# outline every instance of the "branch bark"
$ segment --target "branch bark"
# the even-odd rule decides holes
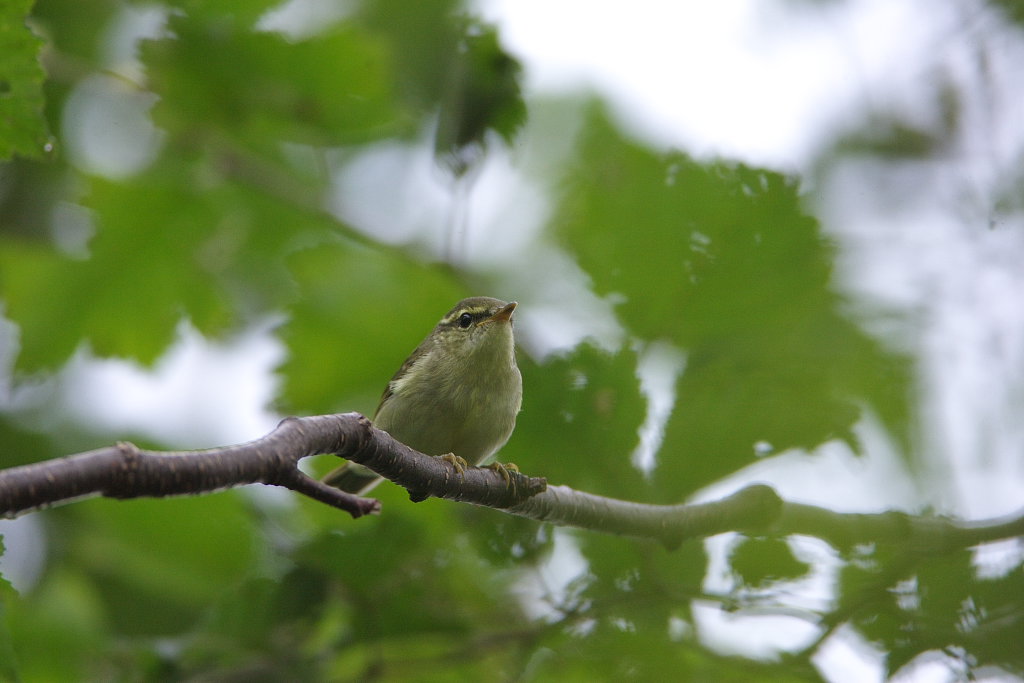
[[[962,522],[939,516],[917,516],[898,511],[865,514],[836,512],[815,506],[783,501],[771,487],[764,484],[752,484],[721,500],[698,504],[656,505],[631,502],[597,496],[562,486],[548,486],[546,491],[508,509],[508,513],[555,524],[654,539],[672,549],[687,539],[711,536],[731,530],[756,535],[807,535],[825,540],[838,549],[848,549],[857,544],[871,543],[898,544],[918,554],[938,554],[991,541],[1024,536],[1024,511],[1007,517],[973,522]]]
[[[671,548],[683,541],[733,531],[755,534],[801,534],[821,538],[842,549],[858,543],[898,543],[923,553],[942,552],[1004,538],[1024,536],[1024,513],[1003,519],[966,523],[936,516],[917,516],[894,511],[877,514],[844,514],[822,508],[783,501],[771,487],[761,484],[751,485],[719,501],[699,504],[654,505],[618,500],[577,491],[566,486],[547,486],[546,480],[512,472],[504,474],[488,468],[470,468],[459,474],[448,461],[415,451],[377,429],[362,414],[350,413],[284,419],[272,433],[249,443],[205,450],[174,452],[145,451],[129,443],[0,471],[0,514],[8,517],[92,495],[120,498],[196,495],[254,483],[282,486],[357,516],[380,512],[379,501],[348,494],[305,475],[298,467],[299,460],[310,455],[333,453],[363,465],[407,489],[414,501],[437,497],[500,509],[511,514],[560,525],[654,539]]]
[[[508,507],[543,489],[546,481],[510,472],[508,482],[498,473],[486,468],[472,468],[459,477],[449,462],[414,451],[373,426],[368,419],[357,413],[284,419],[270,435],[239,445],[196,451],[147,451],[127,442],[62,458],[0,470],[0,515],[10,517],[65,502],[97,495],[119,499],[202,494],[255,483],[281,486],[350,513],[354,517],[380,512],[380,502],[341,491],[305,475],[297,465],[303,457],[320,454],[333,454],[362,463],[406,487],[417,501],[433,495],[495,507]]]
[[[238,445],[199,451],[160,452],[143,450],[132,444],[123,442],[116,445],[70,456],[0,471],[0,514],[9,517],[71,500],[98,495],[114,498],[159,497],[207,493],[237,486],[258,483],[284,486],[346,511],[355,517],[378,511],[379,505],[374,501],[353,496],[316,482],[298,470],[299,459],[316,453],[340,452],[367,447],[369,423],[363,416],[352,414],[340,417],[332,430],[319,429],[319,422],[287,418],[272,432],[261,439]]]

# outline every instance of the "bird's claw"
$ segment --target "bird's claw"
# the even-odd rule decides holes
[[[513,463],[503,463],[495,462],[488,465],[487,467],[495,471],[502,477],[505,482],[506,486],[511,484],[511,479],[510,472],[519,473],[519,468]]]
[[[452,465],[458,475],[462,475],[469,466],[467,461],[451,452],[437,457],[438,457]]]
[[[513,463],[505,463],[493,462],[486,467],[496,472],[503,478],[506,486],[511,485],[512,481],[510,472],[519,473],[519,468]],[[470,467],[466,460],[452,453],[448,453],[437,457],[450,464],[458,475],[463,475],[466,469]]]

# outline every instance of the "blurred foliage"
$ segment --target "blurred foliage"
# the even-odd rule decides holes
[[[402,255],[342,242],[322,245],[295,252],[288,259],[289,270],[299,290],[299,297],[289,309],[289,320],[281,332],[290,352],[282,370],[285,382],[281,399],[286,412],[335,412],[357,408],[345,404],[346,395],[362,399],[361,411],[372,416],[386,381],[439,319],[437,301],[456,302],[464,295],[454,275],[442,269],[417,263]],[[358,297],[344,294],[359,291]]]
[[[323,211],[332,173],[377,143],[412,144],[434,129],[433,152],[448,174],[463,175],[497,144],[512,144],[526,120],[518,60],[506,51],[496,28],[464,15],[451,0],[363,0],[306,37],[255,29],[277,1],[179,0],[167,3],[162,28],[136,46],[140,72],[111,61],[110,43],[136,5],[117,1],[38,0],[26,28],[27,1],[5,4],[0,19],[0,158],[16,157],[0,167],[0,300],[18,330],[14,385],[24,387],[58,369],[79,349],[152,363],[168,348],[183,317],[209,337],[226,335],[268,316],[281,316],[277,334],[287,347],[277,405],[283,412],[373,411],[385,381],[452,302],[498,280],[492,274],[431,263],[415,245],[388,246]],[[384,516],[352,522],[320,504],[290,496],[284,505],[249,491],[167,501],[88,501],[42,514],[49,554],[43,572],[19,595],[0,579],[0,678],[28,680],[540,680],[677,679],[785,681],[815,679],[812,649],[772,663],[719,654],[700,639],[693,608],[698,601],[737,610],[735,598],[705,594],[709,558],[701,542],[669,552],[651,543],[565,531],[492,512],[432,500],[413,506],[400,489],[383,485]],[[599,104],[591,104],[556,195],[553,235],[616,305],[629,342],[616,352],[587,343],[552,358],[520,360],[527,392],[517,431],[502,456],[531,473],[595,493],[648,502],[674,502],[752,462],[765,443],[778,452],[842,439],[857,448],[852,429],[867,407],[909,451],[910,372],[908,359],[885,350],[843,315],[847,303],[831,290],[833,249],[802,205],[794,179],[761,169],[656,152],[624,136]],[[932,563],[872,547],[845,559],[830,620],[851,624],[888,653],[891,672],[927,653],[956,651],[967,669],[990,664],[1020,674],[1021,566],[982,580],[963,552]],[[97,82],[112,93],[139,95],[156,130],[151,161],[122,177],[102,176],[69,151],[70,99]],[[637,375],[638,362],[654,343],[668,343],[687,357],[655,470],[643,474],[632,463],[647,408]],[[780,608],[810,570],[782,538],[740,539],[729,558],[733,583],[775,596]],[[52,455],[68,433],[10,413],[0,420],[0,467]],[[53,157],[38,159],[49,130],[59,132]]]
[[[582,133],[580,148],[567,173],[561,212],[555,223],[594,281],[596,290],[623,298],[617,310],[630,332],[644,339],[667,339],[688,352],[687,367],[677,383],[677,406],[669,423],[657,470],[656,486],[666,501],[672,501],[755,460],[757,443],[768,443],[772,449],[811,448],[836,438],[858,448],[852,429],[860,417],[859,403],[866,400],[904,445],[908,439],[909,368],[907,360],[892,355],[840,314],[843,302],[829,287],[832,253],[816,222],[802,211],[794,181],[778,174],[730,163],[701,163],[677,153],[664,157],[618,133],[600,108],[594,109]]]
[[[1024,24],[1024,1],[1020,0],[991,0],[991,4],[1002,9],[1006,14],[1009,19],[1019,24]]]
[[[797,559],[785,539],[771,538],[744,538],[730,552],[730,566],[741,585],[757,588],[764,587],[776,582],[796,580],[806,575],[810,569],[810,565]]]
[[[524,385],[523,409],[518,419],[514,438],[503,452],[526,472],[544,472],[551,483],[565,484],[597,494],[623,498],[642,499],[649,494],[642,474],[631,464],[629,455],[638,443],[637,428],[644,418],[644,405],[636,376],[636,356],[630,350],[611,355],[585,343],[568,356],[552,358],[539,366],[528,358],[521,358],[520,364]]]
[[[28,157],[39,157],[43,155],[48,141],[48,130],[42,114],[44,97],[42,89],[44,74],[38,58],[44,42],[30,30],[25,20],[33,0],[13,0],[0,6],[0,161],[9,159],[15,154]]]
[[[525,121],[526,113],[519,86],[521,64],[501,48],[496,30],[492,27],[480,24],[470,24],[449,68],[435,138],[435,153],[457,175],[463,175],[485,151],[487,133],[491,130],[507,142],[511,143]]]
[[[142,52],[154,92],[162,96],[152,115],[156,124],[178,138],[183,146],[204,140],[205,135],[228,135],[237,143],[273,157],[285,141],[317,145],[337,145],[395,134],[402,130],[402,116],[391,91],[392,76],[388,56],[380,40],[357,27],[344,26],[301,42],[290,41],[280,34],[252,31],[220,15],[199,21],[192,15],[170,16],[167,28],[174,37],[147,41]],[[237,59],[222,59],[227,52]]]
[[[906,667],[924,652],[939,652],[956,661],[958,670],[969,671],[995,667],[1024,677],[1024,654],[1019,646],[1024,627],[1024,572],[1020,566],[998,577],[979,578],[969,550],[961,550],[942,557],[915,557],[907,548],[894,551],[879,551],[846,564],[841,575],[841,600],[837,613],[850,620],[863,635],[888,654],[886,663],[889,676]]]
[[[6,579],[0,576],[0,680],[17,680],[18,674],[14,649],[9,626],[8,611],[8,604],[17,600],[17,593]],[[5,551],[2,534],[0,537],[0,557],[2,557]]]

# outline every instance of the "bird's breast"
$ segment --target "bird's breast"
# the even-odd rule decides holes
[[[396,382],[392,386],[392,395],[377,413],[375,424],[412,448],[431,455],[454,453],[472,464],[479,464],[487,459],[508,440],[515,425],[516,416],[520,409],[522,393],[521,375],[513,362],[491,365],[490,371],[474,377],[461,376],[457,373],[439,377],[424,377],[419,381]]]

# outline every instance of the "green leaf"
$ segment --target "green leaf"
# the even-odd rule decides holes
[[[32,4],[32,0],[16,0],[2,4],[0,8],[0,160],[9,159],[16,154],[28,157],[40,157],[44,155],[49,138],[46,122],[43,114],[44,104],[43,85],[45,75],[38,59],[44,42],[30,30],[25,21]]]
[[[17,593],[6,579],[0,573],[0,680],[9,681],[15,681],[20,680],[12,639],[8,624],[8,603],[18,599]],[[0,557],[3,557],[5,550],[3,535],[0,533]]]
[[[434,150],[439,160],[461,176],[486,148],[489,133],[495,133],[510,144],[527,119],[520,85],[522,67],[518,60],[502,47],[498,31],[493,25],[460,16],[456,11],[460,3],[449,0],[427,0],[411,4],[402,0],[372,0],[363,4],[356,18],[376,34],[387,40],[396,63],[396,78],[404,100],[420,112],[431,117],[439,108]]]
[[[989,664],[1001,667],[1019,677],[1024,677],[1024,653],[1021,649],[1019,634],[1024,631],[1024,566],[1018,557],[1017,563],[1000,576],[992,578],[974,577],[969,598],[960,604],[955,627],[964,633],[968,651],[976,658],[979,667]]]
[[[347,243],[325,245],[292,254],[288,261],[301,294],[289,311],[289,319],[282,329],[282,336],[291,353],[281,370],[284,376],[283,400],[288,412],[328,412],[353,409],[357,405],[371,416],[390,377],[453,304],[470,294],[461,289],[453,275],[442,267],[421,265],[398,253]]]
[[[97,652],[101,652],[108,641],[102,603],[97,599],[95,589],[74,565],[59,566],[51,557],[43,582],[29,594],[7,603],[12,625],[11,634],[22,680],[81,680],[87,677],[88,662],[95,662]],[[54,652],[60,652],[60,657],[54,657]]]
[[[183,659],[192,675],[202,672],[251,671],[255,665],[268,680],[316,680],[316,657],[310,657],[308,639],[313,637],[325,614],[334,608],[335,597],[327,593],[328,586],[323,576],[297,567],[278,580],[266,578],[252,578],[224,593],[218,599],[202,628],[191,641]]]
[[[730,564],[734,573],[744,586],[758,588],[766,587],[776,582],[794,580],[806,575],[810,570],[810,565],[796,558],[793,554],[786,539],[774,538],[747,538],[741,539],[731,550]]]
[[[492,571],[471,553],[457,552],[459,531],[452,524],[452,510],[427,504],[410,511],[393,502],[389,508],[393,513],[368,525],[361,524],[345,530],[344,536],[332,530],[314,538],[297,553],[297,560],[333,578],[335,594],[349,606],[344,630],[362,646],[396,640],[452,638],[454,643],[471,633],[476,617],[505,611],[507,620],[513,618],[514,608],[503,606],[499,597],[502,584],[492,579]],[[401,660],[403,653],[396,651],[389,656]],[[438,518],[430,513],[438,507]]]
[[[565,618],[565,632],[571,633],[580,626],[586,634],[559,644],[550,640],[545,644],[557,652],[571,651],[571,655],[554,657],[547,665],[553,673],[563,667],[589,672],[591,678],[625,680],[659,680],[668,669],[681,680],[697,679],[700,666],[693,637],[692,601],[701,595],[705,571],[706,555],[701,542],[687,542],[672,553],[653,543],[593,534],[576,534],[576,540],[587,563],[585,576],[569,588],[562,602],[552,602],[551,607]]]
[[[118,0],[91,0],[87,4],[77,0],[36,0],[32,5],[32,21],[41,28],[40,33],[63,55],[86,67],[97,67],[103,62],[105,43],[99,37],[124,5]],[[63,87],[57,78],[47,82],[47,90],[54,88],[59,90]]]
[[[645,408],[636,374],[636,354],[627,349],[614,355],[585,344],[566,357],[551,357],[540,366],[521,354],[518,360],[524,383],[523,407],[510,441],[498,456],[499,460],[516,462],[526,474],[547,477],[551,483],[570,483],[576,489],[623,498],[649,495],[649,490],[641,475],[631,462],[631,456],[639,441],[637,430],[643,418]]]
[[[84,201],[97,225],[86,258],[73,257],[39,241],[0,241],[0,292],[7,302],[9,314],[20,326],[22,344],[17,367],[26,371],[53,368],[64,362],[84,339],[98,355],[128,357],[148,364],[160,356],[174,339],[178,323],[186,317],[204,334],[215,337],[238,326],[251,315],[262,315],[289,302],[295,293],[283,259],[299,235],[321,237],[336,225],[250,187],[217,176],[200,160],[182,163],[164,160],[143,174],[121,182],[93,179]]]
[[[493,131],[510,144],[526,120],[526,111],[520,87],[521,64],[503,49],[494,27],[478,23],[470,23],[466,29],[459,48],[455,52],[448,68],[449,78],[442,101],[435,141],[435,153],[459,175],[465,172],[474,159],[486,146],[487,133]]]
[[[497,567],[533,566],[549,557],[554,541],[553,528],[545,524],[539,524],[532,520],[514,516],[502,516],[496,519],[494,515],[483,515],[467,510],[460,516],[462,525],[467,531],[476,551],[482,559]]]
[[[13,467],[39,461],[49,457],[58,457],[64,454],[48,439],[5,415],[0,417],[0,443],[2,447],[0,454],[0,468]]]
[[[906,442],[909,372],[906,359],[891,355],[840,314],[845,303],[830,289],[832,250],[815,220],[802,212],[794,181],[778,174],[736,164],[697,162],[680,154],[660,155],[624,139],[598,110],[588,120],[555,225],[593,278],[598,293],[622,297],[618,312],[630,331],[644,340],[668,340],[687,353],[687,366],[677,385],[677,402],[668,426],[657,472],[658,485],[669,495],[680,496],[754,461],[757,443],[778,451],[790,448],[812,448],[833,438],[857,445],[852,430],[860,416],[859,406],[867,401],[895,434]]]
[[[295,43],[276,33],[247,31],[227,20],[188,16],[172,16],[168,25],[173,37],[145,42],[142,53],[153,89],[161,97],[153,112],[154,120],[187,146],[209,135],[228,135],[248,148],[276,154],[282,141],[325,146],[363,141],[402,131],[408,123],[393,102],[389,57],[381,42],[352,27],[344,27]]]
[[[456,0],[423,0],[413,3],[402,0],[366,0],[359,5],[355,20],[386,42],[395,62],[395,79],[403,99],[420,112],[431,113],[440,101],[445,90],[452,57],[456,53],[463,26],[455,17],[461,3]]]
[[[224,590],[255,569],[256,537],[243,500],[236,492],[197,498],[178,498],[171,500],[134,500],[124,503],[102,500],[81,504],[65,518],[56,541],[78,565],[106,607],[106,615],[115,631],[133,634],[170,634],[193,623]]]
[[[915,558],[903,550],[877,550],[850,563],[842,570],[839,613],[849,614],[851,622],[870,640],[878,644],[887,654],[886,666],[889,677],[912,667],[919,656],[932,652],[941,652],[958,660],[966,674],[992,665],[1020,675],[1024,673],[1024,660],[1019,647],[1020,628],[1024,621],[1024,576],[1020,564],[997,579],[980,578],[973,566],[971,550],[959,550],[944,556]]]

